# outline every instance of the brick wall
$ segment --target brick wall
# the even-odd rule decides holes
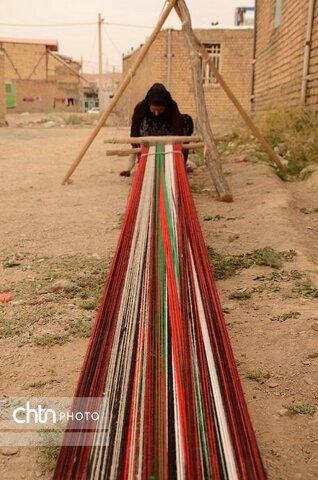
[[[193,90],[191,65],[188,51],[182,31],[176,30],[163,30],[157,37],[135,75],[131,80],[129,86],[125,92],[118,108],[126,121],[130,119],[135,104],[143,98],[146,92],[153,83],[158,82],[164,83],[178,104],[181,112],[191,114],[196,120],[196,108]],[[221,62],[220,71],[226,81],[246,110],[250,110],[249,100],[251,85],[251,69],[253,42],[253,29],[238,28],[228,29],[215,28],[206,30],[200,29],[195,30],[196,35],[204,43],[221,43]],[[204,85],[204,90],[207,108],[212,127],[215,132],[227,131],[237,124],[239,117],[235,108],[228,99],[219,84]],[[140,48],[123,58],[123,75],[126,74],[139,53]],[[169,44],[172,56],[169,56]]]
[[[287,104],[292,107],[300,105],[304,52],[308,10],[308,0],[294,0],[282,1],[281,25],[275,29],[274,22],[276,0],[270,0],[262,1],[258,0],[256,12],[256,31],[254,89],[253,111],[258,115],[278,104]],[[318,44],[318,33],[316,24],[316,41]],[[312,89],[317,88],[317,84],[312,83]],[[316,66],[318,62],[318,54],[316,54]]]
[[[312,109],[317,112],[318,110],[318,3],[316,0],[315,4],[312,35],[311,48],[310,62],[309,67],[309,76],[307,90],[307,105]]]
[[[19,113],[24,111],[35,112],[47,112],[52,110],[63,111],[77,111],[81,110],[80,92],[80,82],[79,78],[57,59],[52,56],[47,50],[46,45],[26,43],[3,42],[2,47],[4,52],[5,64],[5,79],[14,81],[16,92],[16,107],[10,110]],[[69,62],[67,65],[75,71],[79,73],[80,65],[76,62]]]
[[[4,55],[0,50],[0,127],[5,121],[5,115],[6,111],[5,100],[5,88],[4,67]]]

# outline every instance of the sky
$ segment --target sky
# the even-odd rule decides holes
[[[165,4],[165,0],[13,0],[0,0],[1,13],[0,20],[0,38],[28,38],[58,40],[59,53],[71,57],[75,60],[83,61],[84,73],[98,73],[98,14],[100,13],[104,21],[102,29],[102,47],[103,71],[121,71],[122,61],[122,55],[142,44],[151,33],[159,18]],[[235,7],[254,7],[254,0],[185,0],[190,12],[193,28],[209,28],[212,22],[219,22],[219,26],[233,26]],[[180,21],[175,12],[171,12],[163,28],[181,28]]]

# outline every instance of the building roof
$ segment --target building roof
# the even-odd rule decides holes
[[[43,45],[49,48],[49,50],[58,52],[58,40],[36,39],[12,38],[8,38],[0,37],[0,44],[7,43],[22,44],[26,44]]]

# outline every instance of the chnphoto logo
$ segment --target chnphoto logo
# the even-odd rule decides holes
[[[0,447],[15,446],[27,446],[40,445],[39,440],[42,431],[56,431],[57,445],[71,445],[91,445],[97,441],[101,445],[108,444],[108,402],[106,397],[92,398],[76,397],[34,397],[30,398],[12,397],[0,397]]]
[[[91,412],[92,411],[59,411],[54,408],[46,408],[39,404],[36,408],[32,408],[30,400],[27,400],[25,407],[21,406],[14,409],[12,415],[14,421],[19,424],[25,424],[34,425],[40,424],[45,425],[52,424],[54,425],[63,423],[71,420],[80,422],[84,420],[98,422],[99,418],[99,412],[95,411]]]

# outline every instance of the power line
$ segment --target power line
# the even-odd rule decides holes
[[[48,24],[18,24],[0,23],[0,26],[5,27],[72,27],[81,26],[96,25],[96,22],[83,22],[81,23],[70,23]],[[134,24],[126,24],[110,22],[103,22],[104,26],[108,25],[110,26],[134,28],[142,28],[151,29],[154,27],[150,26]]]

